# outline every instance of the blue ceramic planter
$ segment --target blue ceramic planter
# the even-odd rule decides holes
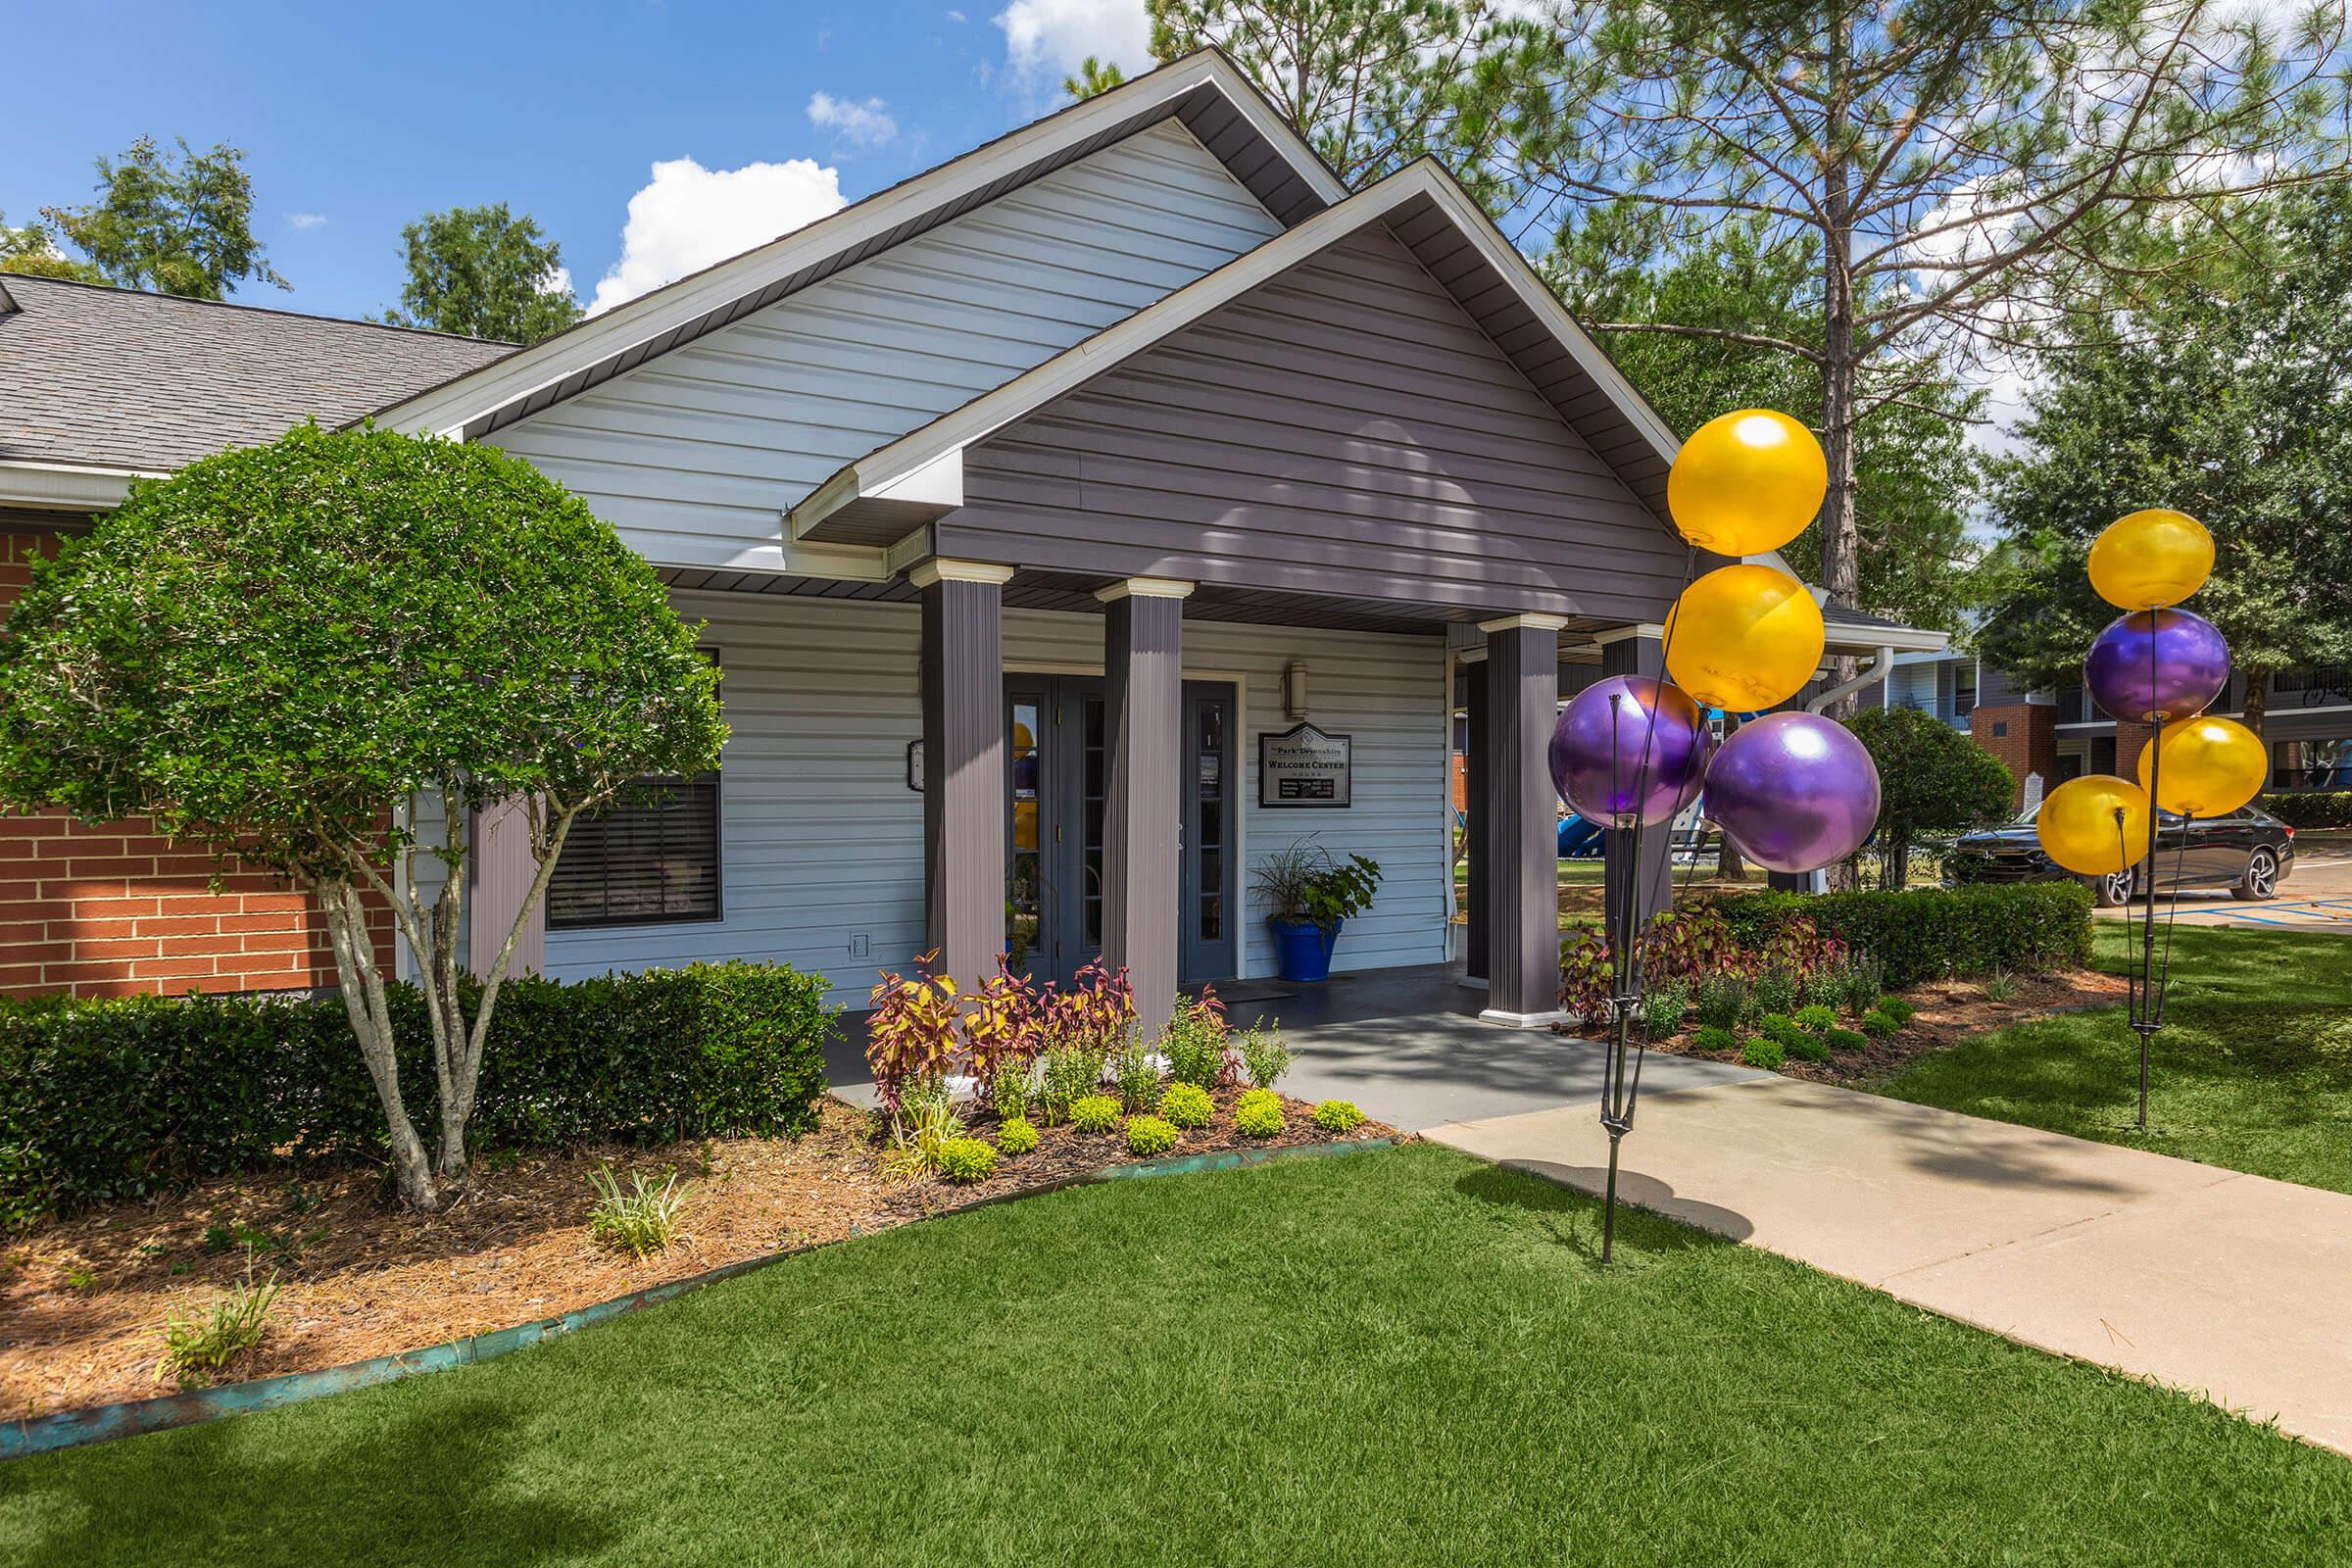
[[[1343,922],[1335,920],[1328,929],[1312,921],[1271,916],[1267,921],[1275,942],[1281,979],[1300,984],[1328,980],[1332,954]]]

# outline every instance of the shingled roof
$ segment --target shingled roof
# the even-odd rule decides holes
[[[269,442],[309,417],[330,426],[515,352],[513,344],[14,274],[0,275],[0,463],[50,464],[161,472],[226,448]]]

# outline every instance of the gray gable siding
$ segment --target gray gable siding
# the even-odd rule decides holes
[[[1384,226],[1360,231],[967,452],[964,505],[936,525],[940,553],[1102,573],[1159,574],[1238,587],[1392,599],[1461,614],[1537,610],[1598,623],[1656,617],[1685,581],[1686,548]]]
[[[841,466],[998,386],[1273,236],[1282,226],[1179,122],[1153,126],[588,392],[489,436],[579,493],[642,554],[659,565],[783,571],[782,514]]]

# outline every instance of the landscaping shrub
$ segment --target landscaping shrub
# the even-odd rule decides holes
[[[1774,964],[1762,968],[1755,976],[1749,989],[1753,1005],[1767,1018],[1792,1013],[1798,1002],[1798,983],[1796,973],[1788,968]]]
[[[1882,999],[1878,1005],[1878,1010],[1890,1017],[1899,1025],[1908,1024],[1916,1013],[1915,1005],[1903,999],[1889,996]]]
[[[1236,1047],[1249,1082],[1258,1090],[1271,1090],[1288,1071],[1294,1054],[1275,1028],[1253,1027],[1239,1036]]]
[[[1840,1003],[1849,1011],[1857,1013],[1868,1012],[1876,1004],[1884,990],[1884,969],[1876,958],[1865,954],[1853,956],[1839,973]]]
[[[1108,1133],[1117,1126],[1121,1112],[1119,1102],[1114,1098],[1098,1094],[1089,1094],[1076,1099],[1069,1102],[1069,1115],[1072,1125],[1080,1132],[1092,1134]]]
[[[1818,968],[1802,977],[1799,988],[1800,998],[1806,1011],[1819,1008],[1834,1012],[1841,1004],[1844,993],[1844,976],[1849,965]]]
[[[1796,918],[1808,916],[1820,931],[1878,960],[1884,985],[1898,988],[1948,976],[1973,977],[2000,970],[2036,972],[2089,961],[2092,901],[2088,889],[2071,881],[1807,895],[1762,891],[1727,896],[1717,906],[1743,944],[1763,947]]]
[[[1205,986],[1200,998],[1179,1001],[1161,1036],[1161,1048],[1168,1061],[1169,1075],[1174,1081],[1206,1090],[1215,1088],[1228,1077],[1227,1029],[1222,1004]]]
[[[1702,1027],[1726,1034],[1738,1026],[1748,1011],[1749,1002],[1748,989],[1744,978],[1731,974],[1714,974],[1701,979],[1697,993],[1696,1015]]]
[[[1876,1006],[1864,1013],[1859,1021],[1859,1029],[1869,1039],[1885,1039],[1898,1032],[1902,1025],[1888,1013]]]
[[[2324,829],[2352,828],[2352,791],[2317,791],[2264,795],[2257,803],[2261,809],[2299,829]]]
[[[1027,1120],[1016,1118],[1001,1122],[998,1131],[998,1148],[1005,1154],[1018,1156],[1034,1152],[1040,1144],[1040,1135],[1036,1127]]]
[[[1784,1056],[1810,1061],[1826,1060],[1829,1054],[1828,1048],[1816,1033],[1786,1013],[1766,1013],[1761,1022],[1761,1037],[1782,1049]]]
[[[1821,1032],[1818,1037],[1832,1050],[1858,1051],[1866,1049],[1869,1044],[1869,1038],[1858,1031],[1841,1027],[1833,1027]]]
[[[1693,1044],[1696,1050],[1715,1052],[1732,1050],[1738,1041],[1729,1027],[1710,1024],[1699,1028],[1693,1037]]]
[[[1690,987],[1685,981],[1675,979],[1660,982],[1649,988],[1642,999],[1642,1020],[1644,1033],[1652,1037],[1668,1036],[1678,1031],[1689,1004]]]
[[[591,1238],[640,1259],[665,1249],[675,1238],[685,1200],[676,1172],[668,1170],[658,1186],[646,1172],[633,1172],[629,1189],[624,1192],[608,1162],[589,1174],[589,1183],[596,1196],[588,1220]]]
[[[1140,1156],[1151,1156],[1166,1152],[1176,1145],[1179,1136],[1176,1127],[1160,1116],[1141,1115],[1130,1119],[1127,1129],[1127,1140],[1130,1152]]]
[[[1158,1099],[1160,1092],[1160,1077],[1158,1065],[1140,1040],[1130,1040],[1111,1061],[1111,1075],[1124,1110],[1132,1113],[1150,1108]]]
[[[1235,1124],[1237,1131],[1248,1137],[1263,1138],[1276,1136],[1283,1130],[1286,1118],[1281,1099],[1269,1090],[1257,1089],[1244,1094],[1236,1103]]]
[[[1364,1113],[1353,1102],[1341,1100],[1325,1100],[1314,1107],[1312,1118],[1318,1128],[1329,1132],[1344,1133],[1350,1132],[1366,1119]]]
[[[1838,1026],[1838,1016],[1834,1008],[1828,1005],[1810,1004],[1799,1009],[1794,1016],[1794,1021],[1803,1028],[1810,1031],[1820,1031]]]
[[[970,1184],[985,1180],[994,1174],[999,1151],[978,1138],[958,1137],[947,1141],[941,1148],[938,1174],[943,1181],[955,1184]]]
[[[1018,1068],[1004,1068],[987,1081],[987,1093],[991,1106],[1003,1123],[1025,1122],[1036,1092],[1030,1066],[1024,1065]]]
[[[1207,1091],[1192,1082],[1171,1083],[1160,1096],[1158,1112],[1161,1117],[1180,1128],[1196,1129],[1207,1126],[1214,1117],[1214,1104]]]
[[[235,996],[0,1002],[0,1225],[88,1203],[152,1196],[206,1178],[311,1158],[381,1160],[386,1142],[384,1114],[339,1000]],[[797,1135],[814,1126],[833,1014],[821,1004],[827,982],[781,965],[727,962],[565,983],[526,976],[506,981],[493,1021],[467,1140],[477,1149],[557,1149],[600,1139],[646,1145],[703,1137]],[[418,992],[394,985],[389,995],[404,1082],[431,1084],[430,1033]],[[413,1106],[428,1144],[437,1131],[428,1096]]]
[[[945,1085],[933,1079],[907,1089],[896,1113],[889,1116],[892,1139],[881,1159],[881,1173],[887,1181],[908,1181],[940,1173],[947,1144],[963,1136],[964,1124],[956,1114]]]
[[[1102,1078],[1106,1057],[1090,1049],[1062,1046],[1047,1051],[1042,1059],[1042,1077],[1037,1099],[1048,1125],[1055,1125],[1070,1116],[1074,1104],[1081,1099],[1095,1095]]]
[[[1784,1047],[1777,1041],[1759,1036],[1747,1039],[1741,1049],[1741,1061],[1748,1066],[1768,1070],[1777,1070],[1784,1065],[1786,1054]]]

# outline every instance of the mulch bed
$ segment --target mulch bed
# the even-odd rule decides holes
[[[1789,1058],[1780,1070],[1784,1075],[1832,1084],[1865,1083],[1890,1077],[1918,1057],[1951,1048],[1975,1036],[2039,1015],[2122,1003],[2128,990],[2125,977],[2089,970],[2072,970],[2041,976],[2014,978],[2012,996],[2000,1002],[1984,997],[1982,981],[1932,982],[1899,994],[1917,1009],[1914,1018],[1897,1033],[1858,1051],[1834,1051],[1829,1060],[1816,1063]],[[1707,1052],[1694,1048],[1694,1029],[1650,1044],[1652,1050],[1730,1062],[1740,1061],[1739,1051]]]
[[[165,1321],[209,1305],[217,1288],[276,1272],[281,1288],[262,1344],[231,1366],[223,1382],[330,1367],[548,1317],[738,1260],[893,1227],[979,1199],[1008,1197],[1128,1160],[1124,1131],[1100,1136],[1040,1126],[1041,1146],[1027,1156],[1000,1158],[996,1177],[974,1186],[884,1182],[865,1113],[828,1098],[815,1130],[799,1140],[735,1139],[480,1160],[470,1183],[439,1215],[412,1216],[393,1205],[379,1172],[348,1167],[223,1178],[154,1201],[120,1203],[44,1223],[9,1240],[0,1254],[0,1420],[171,1393],[155,1372]],[[677,1170],[690,1189],[683,1236],[664,1251],[639,1262],[588,1236],[589,1172],[608,1161],[619,1172]],[[1165,1157],[1333,1141],[1310,1121],[1311,1104],[1286,1099],[1286,1129],[1271,1140],[1242,1139],[1231,1127],[1235,1091],[1220,1092],[1213,1125],[1185,1135]],[[1389,1126],[1367,1121],[1346,1138],[1397,1136]],[[994,1125],[982,1114],[971,1131],[986,1138]]]

